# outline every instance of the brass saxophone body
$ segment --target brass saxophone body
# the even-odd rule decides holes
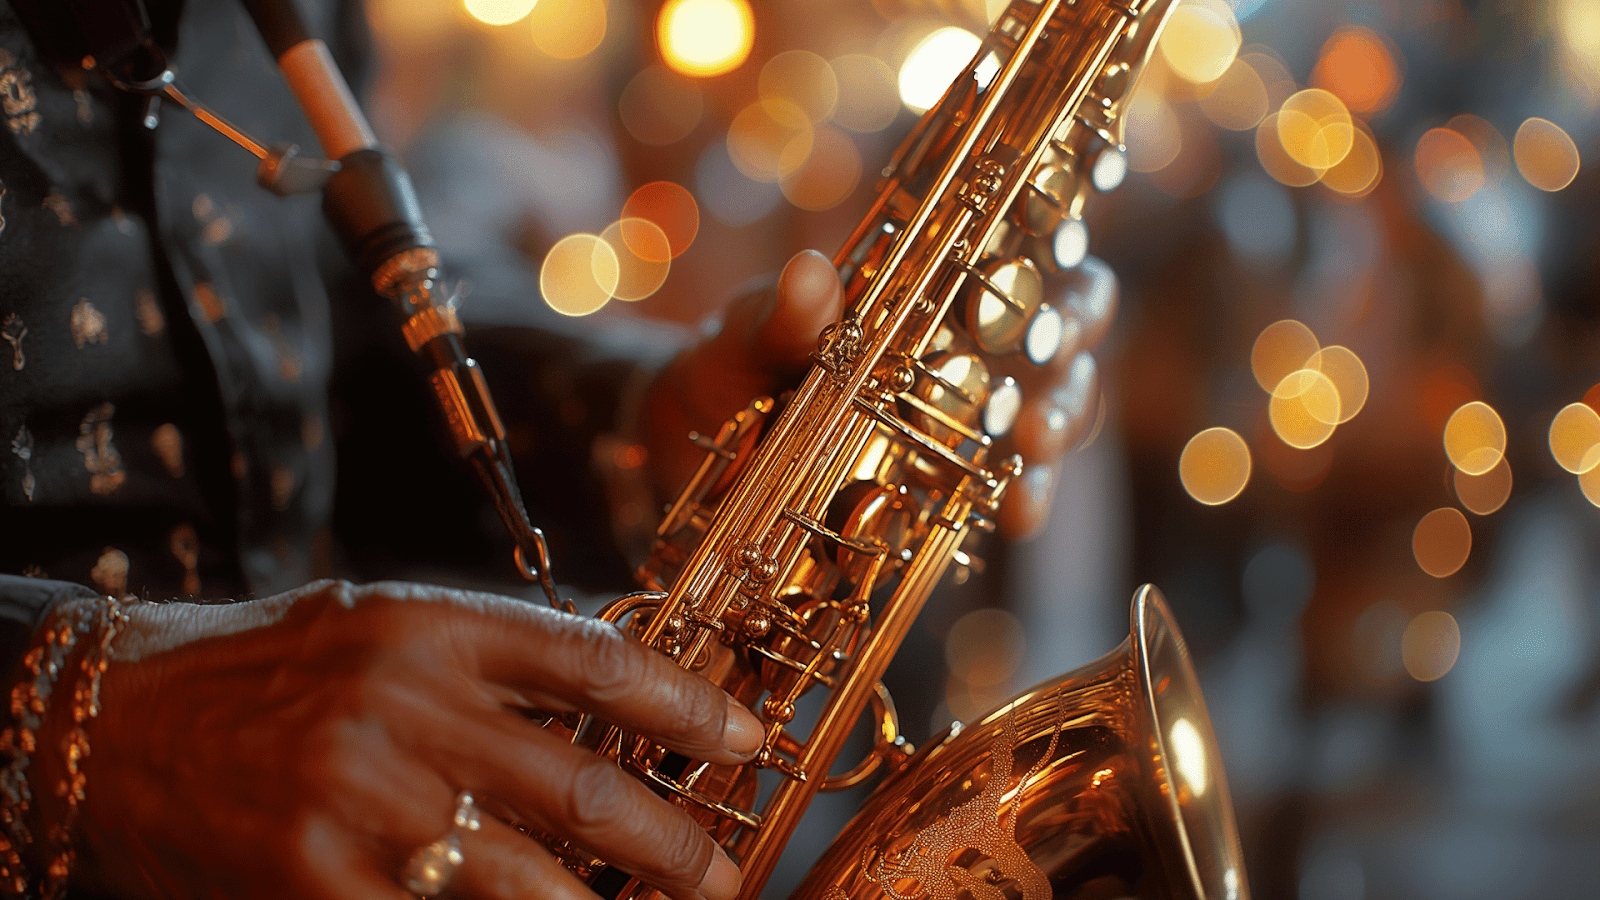
[[[814,793],[905,767],[908,755],[880,677],[926,599],[975,534],[991,531],[1001,496],[1021,470],[1020,458],[994,458],[1020,404],[1019,386],[999,369],[1054,355],[1067,325],[1045,302],[1045,282],[1082,258],[1081,209],[1092,194],[1121,181],[1122,116],[1131,88],[1176,0],[1013,0],[942,100],[921,119],[886,170],[874,206],[834,259],[845,284],[847,316],[824,331],[807,378],[782,402],[762,397],[704,441],[708,455],[665,518],[640,577],[646,591],[624,597],[601,613],[755,709],[766,725],[766,742],[752,765],[730,768],[683,759],[645,740],[593,722],[575,736],[686,807],[729,851],[744,872],[743,898],[757,897]],[[1010,781],[1060,782],[1083,717],[1130,718],[1104,705],[1105,691],[1047,686],[965,734],[987,738],[934,747],[922,756],[931,767],[893,782],[921,792],[916,809],[931,822],[948,820],[965,790],[1002,817],[982,829],[1032,827],[1056,816]],[[950,842],[887,844],[858,827],[829,874],[812,876],[806,895],[860,899],[868,882],[893,898],[956,896],[932,873],[965,862],[924,856]],[[568,848],[556,848],[604,897],[644,896],[649,888]],[[878,719],[878,744],[865,761],[843,775],[828,775],[852,727],[870,706]],[[1150,768],[1148,736],[1120,739],[1140,761],[1119,770],[1119,785]],[[1219,845],[1231,845],[1232,821],[1218,770],[1210,797],[1222,796]],[[796,719],[801,696],[814,690],[825,697],[814,721]],[[771,792],[757,791],[757,769],[778,773]],[[940,808],[938,783],[954,780],[950,809]],[[1002,896],[979,874],[973,897]],[[909,802],[902,796],[872,801],[882,813]],[[1196,694],[1197,725],[1209,743],[1209,729]],[[1049,896],[1036,877],[1024,898]],[[1047,719],[1054,727],[1043,745],[1036,724]]]

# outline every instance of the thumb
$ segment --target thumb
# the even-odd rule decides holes
[[[822,329],[837,320],[842,313],[842,290],[838,274],[829,260],[817,251],[808,250],[795,255],[785,267],[778,281],[776,301],[766,319],[758,325],[752,341],[752,360],[773,376],[789,375],[806,364]]]

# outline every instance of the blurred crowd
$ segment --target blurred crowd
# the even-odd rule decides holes
[[[1600,241],[1593,212],[1600,197],[1600,6],[1586,0],[1182,0],[1128,120],[1128,184],[1088,209],[1090,248],[1122,278],[1123,310],[1103,353],[1105,422],[1057,476],[1053,524],[1031,541],[987,547],[982,568],[933,603],[903,651],[918,662],[901,707],[913,741],[1112,648],[1126,633],[1126,599],[1141,581],[1162,586],[1197,657],[1232,787],[1255,897],[1330,900],[1583,896],[1600,878],[1600,552]],[[381,62],[368,91],[382,135],[408,155],[441,243],[457,257],[493,257],[539,275],[545,296],[517,305],[463,306],[467,318],[496,322],[582,313],[699,326],[748,279],[772,273],[797,249],[834,250],[870,201],[874,176],[920,111],[897,77],[955,27],[971,37],[946,53],[969,55],[999,4],[982,0],[540,1],[524,9],[473,0],[368,0]],[[645,227],[660,252],[617,240],[620,275],[609,285],[572,285],[560,248]],[[665,13],[694,5],[732,9],[729,48],[674,46]],[[1354,360],[1352,379],[1335,375],[1334,359]],[[1318,390],[1332,397],[1333,415],[1316,412]]]

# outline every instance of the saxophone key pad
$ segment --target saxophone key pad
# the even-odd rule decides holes
[[[1088,228],[1081,218],[1068,216],[1062,219],[1056,227],[1050,241],[1050,260],[1060,271],[1067,271],[1075,268],[1083,262],[1087,255],[1089,243]]]
[[[1030,323],[1023,344],[1024,353],[1030,361],[1036,365],[1044,365],[1054,358],[1061,348],[1066,330],[1066,324],[1060,312],[1052,306],[1045,304],[1040,307],[1038,312]]]

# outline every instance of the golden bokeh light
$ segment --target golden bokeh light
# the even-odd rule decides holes
[[[1455,467],[1471,475],[1480,475],[1489,471],[1503,458],[1506,445],[1506,433],[1502,419],[1492,407],[1480,401],[1474,401],[1462,405],[1452,413],[1444,428],[1444,443],[1447,456]]]
[[[1549,430],[1549,444],[1553,457],[1562,468],[1574,474],[1583,474],[1600,465],[1600,415],[1586,403],[1579,402],[1570,404],[1559,411],[1553,420]]]
[[[1591,469],[1578,477],[1580,488],[1584,496],[1596,507],[1600,507],[1600,466]]]
[[[598,311],[612,298],[619,282],[620,268],[616,254],[607,242],[592,234],[573,234],[557,242],[546,256],[540,271],[540,289],[546,303],[554,310],[564,315],[578,317]]]
[[[698,233],[700,222],[699,208],[692,194],[680,185],[669,181],[656,181],[637,188],[623,206],[622,218],[642,218],[654,223],[666,237],[672,259],[680,256],[692,245]]]
[[[1457,620],[1448,612],[1435,610],[1422,613],[1408,623],[1402,635],[1401,646],[1403,662],[1407,672],[1417,681],[1428,682],[1437,680],[1448,673],[1457,661],[1461,647],[1461,636]]]
[[[1512,471],[1507,460],[1503,457],[1498,464],[1487,472],[1480,475],[1470,475],[1458,469],[1454,470],[1453,485],[1458,499],[1467,510],[1481,516],[1489,515],[1499,510],[1509,498],[1513,484]]]
[[[1276,390],[1285,377],[1291,373],[1306,367],[1308,362],[1321,349],[1318,340],[1308,327],[1296,320],[1288,319],[1275,322],[1263,329],[1253,345],[1251,356],[1252,372],[1262,389],[1269,392]]]
[[[534,43],[544,54],[556,59],[578,59],[595,51],[603,42],[607,32],[607,9],[605,0],[539,0],[529,17]]]
[[[1243,438],[1229,428],[1215,427],[1196,434],[1186,445],[1180,457],[1179,468],[1180,479],[1186,492],[1195,500],[1206,505],[1221,505],[1235,499],[1248,484],[1252,467],[1250,451]]]
[[[1316,183],[1323,176],[1323,170],[1307,167],[1290,156],[1279,137],[1279,114],[1273,113],[1262,120],[1256,131],[1255,141],[1257,154],[1264,171],[1276,181],[1290,187],[1307,187]]]
[[[1465,563],[1470,554],[1472,541],[1471,528],[1464,514],[1452,507],[1443,507],[1426,514],[1419,522],[1413,533],[1413,551],[1415,559],[1424,572],[1435,578],[1445,578],[1457,572]]]
[[[853,140],[841,130],[827,125],[819,125],[815,130],[812,151],[803,164],[783,177],[780,183],[785,197],[796,207],[811,211],[829,210],[846,200],[860,183],[863,167],[861,155]]]
[[[659,51],[665,63],[674,70],[693,77],[711,77],[729,72],[739,67],[748,57],[754,43],[754,17],[747,0],[667,0],[657,17],[656,37]]]
[[[649,66],[639,72],[622,91],[618,103],[619,118],[631,136],[642,143],[654,146],[663,146],[675,143],[689,136],[701,122],[704,109],[704,98],[697,84],[661,66]]]
[[[1479,116],[1468,114],[1460,114],[1452,118],[1443,126],[1460,134],[1472,143],[1479,155],[1486,185],[1492,186],[1498,184],[1510,170],[1510,150],[1507,140],[1494,125]]]
[[[507,25],[522,19],[534,9],[537,0],[465,0],[464,7],[473,18],[490,25]]]
[[[880,58],[867,54],[846,54],[830,61],[839,87],[839,99],[833,114],[833,123],[854,132],[867,133],[882,131],[894,122],[901,109],[894,70]]]
[[[752,103],[744,108],[730,124],[727,139],[729,154],[737,168],[747,177],[758,182],[771,183],[777,182],[803,165],[811,154],[816,131],[810,120],[800,108],[791,103],[775,100]]]
[[[1354,126],[1352,116],[1339,98],[1325,90],[1313,88],[1298,92],[1285,101],[1278,113],[1277,124],[1278,138],[1289,157],[1303,166],[1320,172],[1329,169],[1343,160],[1350,151],[1354,140]]]
[[[1336,345],[1318,350],[1305,364],[1306,368],[1319,372],[1328,378],[1337,392],[1339,403],[1338,418],[1331,424],[1342,424],[1352,419],[1365,405],[1370,387],[1368,374],[1365,365],[1355,353],[1345,347]]]
[[[1357,26],[1338,29],[1324,44],[1311,77],[1311,84],[1335,95],[1354,113],[1370,116],[1388,109],[1399,92],[1401,81],[1400,67],[1384,38],[1369,29]]]
[[[1580,156],[1576,145],[1571,138],[1561,127],[1546,119],[1535,117],[1522,122],[1513,140],[1513,154],[1518,170],[1528,182],[1537,188],[1549,192],[1559,191],[1569,185],[1576,177],[1580,168]]]
[[[763,101],[782,101],[795,105],[814,123],[820,123],[832,116],[840,98],[840,86],[834,70],[827,60],[812,52],[803,50],[789,50],[772,57],[762,68],[758,82],[759,95]]]
[[[1364,127],[1358,125],[1354,132],[1351,150],[1339,163],[1322,174],[1322,183],[1339,194],[1353,198],[1363,197],[1371,193],[1380,183],[1383,173],[1382,154],[1370,132]]]
[[[1024,630],[1019,619],[1009,611],[993,608],[982,608],[965,614],[952,625],[945,641],[945,656],[952,675],[969,685],[987,687],[1004,685],[1015,673],[1023,661],[1026,645]]]
[[[450,2],[418,3],[413,0],[368,0],[363,6],[373,33],[382,44],[402,50],[420,46],[435,45],[440,35],[457,28],[464,9],[462,5]]]
[[[920,114],[933,107],[954,80],[972,60],[981,44],[979,37],[964,29],[953,26],[945,26],[936,30],[916,44],[902,65],[898,77],[899,94],[903,105]]]
[[[1210,85],[1210,90],[1199,101],[1199,106],[1208,119],[1220,127],[1235,131],[1247,131],[1259,125],[1269,112],[1267,88],[1260,75],[1252,65],[1243,58],[1237,58],[1222,76]]]
[[[618,267],[617,283],[611,294],[617,299],[630,302],[644,299],[656,293],[665,282],[671,267],[671,248],[666,235],[660,227],[650,220],[641,218],[624,218],[615,222],[602,232],[600,237],[610,248]]]
[[[1470,198],[1485,186],[1486,178],[1481,155],[1470,139],[1455,130],[1441,127],[1431,129],[1422,135],[1416,146],[1414,158],[1417,175],[1424,188],[1439,201],[1450,203],[1460,203]]]
[[[1240,27],[1232,9],[1224,0],[1184,0],[1171,14],[1166,27],[1158,41],[1158,49],[1171,70],[1181,78],[1195,84],[1211,83],[1224,75],[1236,58],[1242,43]]]
[[[1132,97],[1126,117],[1128,167],[1134,171],[1149,173],[1160,171],[1177,159],[1183,147],[1181,124],[1172,106],[1163,98],[1150,91],[1139,91]]]
[[[1267,103],[1269,110],[1279,107],[1300,88],[1281,58],[1270,48],[1260,45],[1253,45],[1240,52],[1239,59],[1245,62],[1257,73],[1267,93]]]
[[[1273,391],[1268,410],[1270,423],[1274,432],[1286,445],[1304,450],[1320,445],[1332,435],[1341,414],[1340,394],[1328,376],[1311,369],[1302,369],[1288,374]]]

